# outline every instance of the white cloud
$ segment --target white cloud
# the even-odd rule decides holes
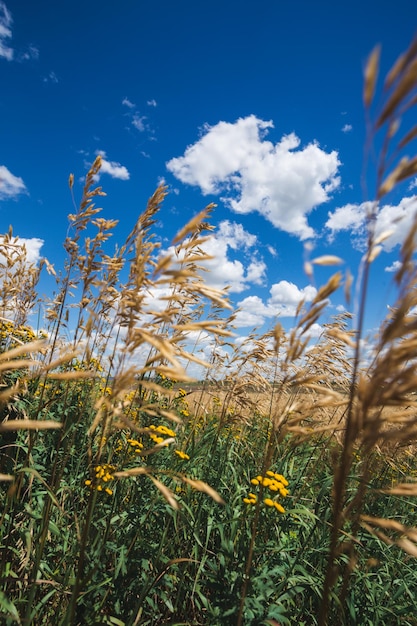
[[[411,190],[417,187],[417,178],[416,176],[409,184],[408,189]]]
[[[296,315],[295,314],[297,307],[301,300],[305,299],[306,303],[313,300],[317,293],[317,289],[311,285],[308,285],[304,288],[300,289],[293,283],[283,280],[273,285],[270,290],[271,297],[268,301],[268,306],[274,315],[285,317]]]
[[[129,108],[134,108],[135,106],[134,102],[133,104],[127,97],[122,100],[122,105],[127,106]]]
[[[310,338],[320,338],[322,335],[324,331],[324,327],[317,323],[315,323],[309,328],[307,333]]]
[[[7,245],[11,247],[19,247],[25,246],[26,250],[26,259],[28,263],[33,264],[37,264],[41,258],[40,251],[44,243],[44,241],[38,238],[17,238],[16,243],[14,240],[16,239],[14,236],[11,241],[9,241]],[[5,239],[5,235],[0,235],[0,243],[4,244]],[[3,263],[4,259],[4,256],[0,254],[0,263]]]
[[[9,61],[13,60],[14,54],[14,50],[8,46],[8,41],[12,36],[11,26],[13,21],[11,14],[7,8],[6,4],[4,2],[0,2],[0,57],[2,57]]]
[[[284,137],[276,144],[265,140],[264,136],[273,125],[272,121],[263,121],[253,115],[240,119],[234,123],[220,122],[214,126],[205,126],[202,138],[186,149],[184,156],[171,159],[167,164],[167,168],[173,175],[184,183],[200,187],[203,194],[227,194],[222,200],[236,213],[258,212],[279,229],[297,235],[302,239],[314,236],[314,231],[307,223],[307,216],[315,207],[329,200],[331,192],[339,186],[340,182],[337,172],[340,164],[337,152],[326,153],[315,142],[300,149],[300,139],[293,133]]]
[[[329,211],[328,216],[329,218],[325,224],[325,227],[332,231],[332,236],[337,232],[346,230],[355,232],[355,233],[362,229],[365,222],[367,210],[371,209],[372,205],[369,201],[369,203],[355,204],[348,204],[336,209],[333,213]]]
[[[348,133],[352,131],[353,127],[351,124],[345,124],[341,129],[343,133]]]
[[[270,296],[265,304],[259,296],[251,296],[247,297],[238,303],[239,310],[236,317],[235,325],[238,327],[259,326],[263,324],[267,318],[275,318],[294,317],[298,304],[304,299],[306,303],[312,301],[318,292],[315,287],[308,285],[301,289],[293,283],[284,280],[273,285],[270,290]]]
[[[157,103],[155,99],[150,99],[152,100],[148,100],[147,103],[148,106],[155,107],[157,106]]]
[[[216,232],[201,246],[204,252],[215,258],[202,263],[209,271],[205,276],[205,280],[210,286],[220,289],[230,286],[230,292],[239,293],[247,289],[250,284],[262,284],[265,277],[266,266],[262,259],[256,258],[256,250],[257,238],[245,230],[241,224],[225,220],[220,223]],[[240,252],[242,260],[229,258],[230,251]]]
[[[399,260],[395,260],[391,265],[384,268],[384,271],[387,272],[397,272],[400,268],[402,264]]]
[[[396,246],[402,244],[411,226],[417,211],[417,195],[402,198],[398,205],[383,205],[377,212],[375,232],[377,236],[390,231],[391,235],[381,244],[385,251],[390,251]],[[333,238],[335,233],[344,230],[346,230],[359,237],[358,244],[364,245],[366,221],[367,214],[373,206],[369,201],[358,205],[354,204],[349,204],[335,210],[333,213],[329,212],[329,218],[324,226],[331,231],[331,238]]]
[[[113,178],[124,180],[129,180],[130,174],[126,167],[117,162],[113,161],[108,161],[106,158],[106,152],[102,151],[96,151],[96,154],[102,156],[101,166],[99,174],[109,174]]]
[[[234,325],[239,328],[250,327],[258,327],[262,326],[269,314],[268,308],[259,296],[249,296],[237,304],[239,308],[236,314]]]
[[[22,178],[13,175],[4,165],[0,165],[0,200],[5,199],[14,198],[21,193],[26,192],[26,187],[22,179]]]
[[[146,116],[141,116],[137,113],[135,113],[132,118],[132,125],[140,132],[144,132],[146,129],[145,120],[147,119]]]
[[[203,273],[204,282],[211,287],[222,290],[228,287],[231,293],[240,293],[253,284],[259,285],[263,284],[267,267],[262,258],[258,257],[256,246],[257,242],[256,236],[246,231],[241,224],[224,220],[218,226],[217,230],[202,243],[200,247],[203,252],[214,258],[207,260],[203,260],[197,264],[209,271]],[[171,247],[167,252],[175,256],[175,248]],[[181,261],[183,256],[179,256],[177,261]]]
[[[39,58],[39,49],[35,46],[31,44],[31,45],[28,46],[27,50],[20,54],[19,57],[19,61],[23,61],[38,60]]]
[[[37,264],[41,258],[40,251],[44,243],[43,239],[36,238],[32,238],[28,239],[24,238],[19,238],[18,243],[24,245],[26,249],[27,255],[27,261],[30,263]]]
[[[58,78],[54,71],[50,71],[52,72],[49,72],[48,76],[47,76],[43,78],[43,82],[47,83],[50,82],[55,83],[55,84],[59,82]]]

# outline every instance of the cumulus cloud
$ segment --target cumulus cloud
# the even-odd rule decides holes
[[[13,60],[14,54],[14,50],[10,47],[9,47],[8,43],[12,36],[11,26],[13,21],[11,14],[7,8],[6,4],[4,2],[0,2],[0,57],[4,58],[9,61]]]
[[[35,238],[20,238],[20,236],[14,244],[14,237],[12,242],[7,245],[14,246],[25,246],[26,250],[26,259],[28,263],[33,264],[37,264],[41,258],[40,251],[44,243],[43,239]],[[5,236],[0,234],[0,244],[4,244]],[[4,256],[0,253],[0,263],[4,263]]]
[[[294,133],[284,136],[276,145],[264,138],[268,131],[273,125],[272,121],[263,121],[253,115],[240,119],[234,123],[220,122],[214,126],[205,126],[203,136],[194,144],[188,147],[182,157],[174,158],[167,163],[167,169],[183,183],[198,186],[203,194],[226,194],[222,199],[234,212],[244,214],[257,211],[276,227],[304,239],[314,236],[314,230],[308,225],[307,216],[314,208],[330,199],[330,194],[341,184],[337,173],[340,162],[336,151],[327,153],[314,142],[300,149],[300,140]]]
[[[335,233],[342,231],[351,231],[356,233],[360,230],[362,230],[365,223],[367,210],[371,210],[372,205],[369,201],[361,204],[348,204],[338,208],[333,212],[328,212],[328,219],[324,226],[331,231],[331,238],[333,238]]]
[[[342,128],[342,132],[344,133],[348,133],[352,131],[353,127],[351,124],[345,124]]]
[[[114,178],[122,180],[129,180],[130,174],[126,167],[117,162],[113,161],[108,161],[106,157],[106,152],[102,151],[96,151],[96,154],[102,156],[102,161],[101,168],[99,174],[107,174]]]
[[[377,213],[375,231],[377,236],[387,232],[391,233],[389,237],[381,244],[385,251],[389,252],[396,246],[402,244],[411,226],[416,214],[417,208],[417,195],[405,197],[396,205],[384,205],[380,207]],[[340,231],[349,231],[358,238],[357,243],[359,246],[365,244],[367,214],[369,213],[373,205],[369,202],[365,202],[361,204],[348,204],[328,213],[328,219],[324,226],[331,231],[330,237],[333,238],[336,233]]]
[[[148,100],[147,103],[148,106],[155,107],[157,106],[157,103],[155,99],[150,99],[152,100]]]
[[[26,249],[27,255],[27,261],[30,263],[37,264],[41,257],[40,253],[41,249],[44,244],[44,240],[37,238],[19,238],[18,243],[24,245]]]
[[[8,199],[17,197],[20,193],[26,192],[26,187],[22,179],[22,178],[16,176],[11,173],[6,166],[2,165],[0,167],[0,200]]]
[[[266,265],[262,259],[256,257],[256,248],[257,240],[256,236],[246,231],[241,224],[225,220],[220,223],[215,234],[202,244],[203,251],[214,258],[202,264],[210,271],[205,276],[206,281],[210,286],[220,289],[230,286],[230,292],[239,293],[247,289],[249,285],[254,284],[261,285],[265,279]],[[231,251],[240,253],[242,260],[230,258]]]
[[[228,287],[230,293],[240,293],[252,285],[263,285],[267,267],[262,258],[258,255],[257,246],[258,241],[256,236],[245,230],[241,224],[224,220],[218,226],[217,230],[206,239],[200,246],[203,252],[213,258],[199,262],[202,267],[208,271],[204,273],[204,280],[206,284],[217,289],[224,289]],[[175,250],[172,246],[167,252],[174,255]]]
[[[401,263],[399,260],[395,260],[391,265],[384,268],[384,271],[387,272],[397,272],[400,268],[402,264]]]
[[[270,296],[265,303],[259,296],[248,296],[238,303],[239,310],[234,323],[238,327],[259,326],[263,324],[267,318],[275,318],[294,317],[297,307],[303,299],[306,303],[311,302],[317,294],[316,288],[310,285],[300,289],[296,284],[283,280],[271,286],[270,292]]]

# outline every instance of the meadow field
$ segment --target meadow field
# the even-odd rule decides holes
[[[234,342],[234,313],[225,293],[207,286],[200,266],[206,257],[201,244],[211,233],[209,206],[181,229],[173,242],[175,255],[160,256],[153,229],[167,189],[158,187],[124,243],[112,252],[108,241],[117,222],[101,218],[97,203],[104,191],[95,183],[102,162],[99,155],[87,176],[83,194],[64,243],[68,261],[60,273],[45,260],[37,267],[28,262],[25,246],[10,232],[0,241],[0,559],[0,622],[9,625],[210,626],[355,624],[362,626],[417,626],[417,499],[417,360],[417,273],[415,263],[417,216],[402,247],[395,281],[399,296],[362,356],[368,273],[385,233],[377,238],[373,230],[379,200],[417,171],[417,157],[400,159],[393,168],[388,158],[399,116],[417,100],[408,101],[417,80],[417,45],[416,41],[388,75],[386,104],[370,131],[386,129],[378,167],[377,194],[368,217],[368,246],[364,253],[358,317],[342,312],[323,325],[322,335],[313,341],[308,332],[324,316],[333,292],[344,288],[347,305],[351,302],[351,276],[336,270],[310,303],[301,303],[291,331],[277,324],[264,334],[253,332],[243,344]],[[370,55],[365,75],[364,102],[369,109],[374,93],[378,62],[378,50]],[[48,302],[36,293],[42,271],[53,275],[57,290]],[[320,257],[305,264],[310,277],[316,266],[339,264],[336,257]],[[209,342],[213,349],[207,362],[202,359],[199,348]],[[405,148],[417,134],[416,128],[395,147]]]

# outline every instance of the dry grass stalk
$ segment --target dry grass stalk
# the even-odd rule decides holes
[[[401,250],[402,264],[396,276],[399,292],[397,303],[383,324],[370,366],[364,371],[359,371],[360,351],[370,265],[380,250],[375,235],[375,226],[379,205],[375,201],[368,212],[368,248],[365,256],[355,353],[346,418],[346,425],[340,457],[335,471],[334,490],[333,523],[329,558],[319,622],[323,626],[327,623],[330,590],[335,582],[335,560],[339,552],[339,537],[348,520],[353,526],[353,537],[361,524],[388,543],[394,543],[384,532],[374,530],[373,525],[393,529],[392,520],[373,520],[360,515],[371,473],[372,452],[387,443],[391,446],[405,445],[417,431],[417,419],[411,414],[398,420],[382,410],[386,406],[407,407],[410,403],[409,394],[417,388],[417,365],[415,358],[417,325],[411,312],[417,304],[416,293],[417,274],[413,259],[416,248],[417,219],[415,219]],[[417,84],[417,40],[415,40],[406,54],[399,59],[386,79],[386,102],[371,134],[387,126],[378,167],[378,179],[376,196],[378,201],[398,184],[417,172],[417,157],[400,157],[400,151],[416,134],[412,131],[389,153],[401,115],[417,102],[413,94]],[[352,501],[346,507],[345,502],[346,487],[355,451],[360,450],[363,460],[362,480]],[[364,102],[368,111],[373,98],[379,61],[378,47],[370,56],[365,73]],[[355,565],[354,542],[348,542],[344,550],[349,557],[348,565],[343,575],[342,600],[347,590],[349,576]],[[407,536],[407,529],[402,528],[405,538],[394,542],[412,555],[417,555],[417,549]],[[400,159],[389,172],[390,165],[395,158]]]

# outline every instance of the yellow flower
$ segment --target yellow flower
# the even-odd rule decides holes
[[[190,459],[189,455],[184,452],[179,450],[175,450],[175,454],[176,454],[183,460],[188,460]]]
[[[289,485],[288,481],[286,479],[283,475],[279,474],[275,474],[275,478],[279,481],[286,487]]]
[[[264,504],[269,507],[273,507],[275,505],[274,501],[269,498],[265,498],[264,500]]]

